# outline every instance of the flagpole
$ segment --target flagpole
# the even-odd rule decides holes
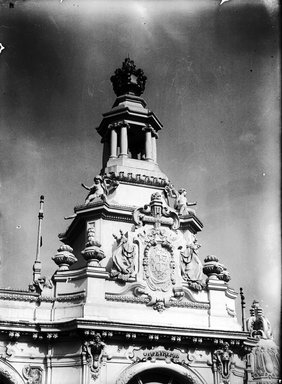
[[[243,292],[243,288],[241,286],[240,290],[241,302],[241,306],[242,322],[242,330],[245,331],[245,303],[246,305],[245,301],[245,297]]]
[[[33,282],[37,281],[41,276],[41,269],[40,252],[40,248],[42,244],[41,230],[43,217],[44,217],[43,213],[44,197],[42,194],[40,197],[40,207],[38,215],[38,226],[37,239],[36,256],[35,261],[33,265]]]

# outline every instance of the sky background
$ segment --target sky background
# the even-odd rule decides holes
[[[202,261],[209,254],[217,255],[229,270],[232,278],[230,284],[237,292],[243,286],[247,303],[247,315],[253,299],[259,299],[278,339],[280,317],[280,82],[279,41],[276,2],[272,0],[232,0],[220,6],[218,0],[156,1],[85,1],[81,0],[23,1],[17,0],[11,9],[7,0],[0,3],[0,41],[5,48],[0,55],[0,106],[1,137],[0,160],[1,193],[0,212],[0,286],[25,289],[32,280],[32,265],[35,258],[39,196],[45,194],[42,258],[44,275],[51,276],[56,267],[51,259],[60,244],[57,235],[65,230],[68,223],[62,217],[72,214],[74,206],[84,201],[85,195],[81,182],[89,185],[101,169],[102,145],[95,129],[101,121],[102,113],[110,110],[115,98],[109,78],[128,54],[148,77],[144,98],[164,125],[158,141],[158,163],[177,188],[188,188],[188,200],[198,202],[197,215],[205,226],[197,239],[202,246],[199,254]]]

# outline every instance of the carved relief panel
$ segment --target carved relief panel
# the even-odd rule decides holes
[[[113,234],[115,241],[112,254],[112,262],[111,277],[132,284],[127,286],[119,294],[111,293],[106,294],[106,299],[110,300],[132,302],[143,302],[160,312],[171,306],[208,308],[208,303],[198,302],[193,296],[190,289],[197,291],[202,290],[204,286],[203,269],[197,253],[199,247],[196,238],[192,236],[192,242],[188,244],[182,232],[178,230],[180,221],[177,213],[166,205],[161,194],[156,193],[151,196],[151,203],[133,211],[133,220],[135,224],[133,231],[124,233],[120,229],[120,235]]]

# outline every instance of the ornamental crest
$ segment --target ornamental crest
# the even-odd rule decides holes
[[[179,215],[168,206],[160,192],[152,193],[150,203],[141,208],[137,208],[133,213],[133,219],[135,226],[131,233],[120,231],[120,236],[113,235],[116,241],[113,248],[111,278],[123,281],[124,289],[105,293],[106,300],[145,304],[160,312],[170,307],[209,309],[209,302],[197,301],[190,291],[190,288],[198,291],[202,289],[202,266],[196,254],[197,246],[195,241],[185,248],[186,241],[181,231],[177,230],[180,224]]]
[[[179,228],[180,222],[178,214],[174,211],[165,203],[164,199],[160,193],[158,192],[151,195],[151,201],[149,205],[145,205],[144,207],[136,209],[133,213],[133,220],[136,226],[136,228],[140,227],[146,223],[150,223],[154,224],[155,229],[160,228],[161,225],[170,227],[173,231]]]
[[[146,247],[144,253],[143,263],[144,271],[145,278],[149,287],[154,291],[161,291],[165,292],[169,290],[174,283],[175,285],[174,275],[175,265],[173,257],[173,250],[172,246],[168,241],[159,239],[157,240],[151,240]],[[155,234],[157,238],[161,237],[157,234]]]

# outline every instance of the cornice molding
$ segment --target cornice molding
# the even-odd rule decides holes
[[[10,292],[6,291],[8,292],[1,292],[0,295],[0,300],[10,301],[31,302],[48,302],[52,303],[56,301],[61,302],[70,302],[80,300],[84,300],[86,296],[86,292],[73,293],[66,295],[61,295],[57,297],[49,296],[42,296],[38,294],[31,294],[33,293],[27,294],[23,294]]]
[[[229,342],[233,349],[237,348],[244,353],[249,353],[258,341],[249,337],[247,332],[237,331],[189,328],[172,327],[166,326],[161,327],[153,325],[142,325],[103,321],[79,319],[69,321],[61,322],[40,322],[34,323],[15,321],[0,321],[0,332],[6,334],[8,338],[12,337],[12,333],[17,333],[17,338],[30,336],[34,340],[46,340],[54,342],[59,338],[64,337],[69,337],[68,334],[76,335],[80,338],[98,333],[104,337],[117,338],[125,341],[131,339],[141,342],[145,340],[161,343],[172,343],[170,342],[185,343],[182,345],[203,345],[207,346],[211,349],[215,349],[224,342]]]

